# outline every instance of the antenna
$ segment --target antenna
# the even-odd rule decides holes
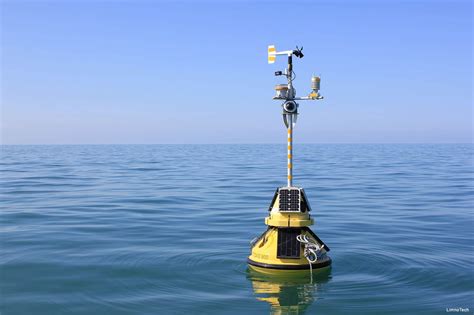
[[[274,76],[280,76],[284,75],[287,79],[287,84],[279,84],[275,86],[276,94],[273,98],[275,100],[283,100],[282,109],[283,107],[283,119],[284,123],[287,128],[288,136],[287,140],[288,142],[288,150],[287,155],[288,159],[287,172],[287,186],[292,188],[293,170],[293,130],[296,124],[299,104],[295,101],[300,100],[320,100],[324,98],[319,93],[321,80],[319,76],[312,76],[311,83],[311,91],[307,96],[301,97],[297,97],[295,88],[293,86],[293,82],[295,75],[293,68],[293,56],[300,58],[300,59],[304,57],[303,52],[302,54],[303,46],[299,49],[297,45],[295,50],[277,51],[275,45],[268,45],[268,63],[271,64],[275,63],[277,56],[286,55],[288,61],[287,68],[283,71],[276,71]]]

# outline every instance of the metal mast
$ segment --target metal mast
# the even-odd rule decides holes
[[[293,130],[296,124],[299,104],[294,101],[299,100],[319,100],[324,98],[319,94],[320,84],[320,77],[313,76],[311,86],[312,90],[307,97],[296,97],[296,91],[293,86],[293,76],[294,72],[292,63],[293,59],[293,55],[300,58],[303,58],[302,47],[300,50],[297,46],[296,50],[292,50],[277,52],[274,45],[268,46],[268,63],[274,63],[277,55],[286,55],[288,58],[288,65],[284,72],[280,71],[276,71],[274,75],[279,76],[284,75],[287,79],[287,84],[282,84],[276,85],[275,89],[277,93],[273,99],[282,100],[286,101],[282,104],[283,112],[283,119],[288,132],[287,145],[287,187],[293,187]]]
[[[287,178],[287,185],[288,187],[292,187],[292,182],[293,174],[292,170],[293,170],[293,140],[293,118],[291,114],[290,114],[288,118],[288,129],[287,127],[288,133],[288,137],[287,142],[288,147],[287,149],[288,153]]]

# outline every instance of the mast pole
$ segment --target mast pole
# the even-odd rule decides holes
[[[292,187],[293,172],[293,141],[293,114],[287,114],[288,122],[288,126],[287,131],[288,129],[287,148],[287,161],[288,165],[287,166],[287,185],[288,187]]]

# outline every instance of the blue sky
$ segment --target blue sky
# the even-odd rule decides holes
[[[323,102],[302,102],[294,141],[308,143],[369,143],[472,142],[472,1],[177,1],[5,1],[1,3],[1,135],[3,144],[197,143],[284,143],[286,139],[279,102],[272,100],[273,86],[282,81],[272,73],[285,67],[285,59],[269,66],[266,61],[267,44],[275,44],[281,50],[303,45],[305,57],[295,61],[295,85],[299,94],[309,93],[311,73],[321,74]]]

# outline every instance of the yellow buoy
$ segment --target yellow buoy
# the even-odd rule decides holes
[[[264,268],[283,270],[289,270],[314,269],[326,267],[331,264],[331,260],[327,254],[329,249],[309,227],[314,222],[310,215],[310,208],[303,189],[294,187],[289,188],[283,187],[277,190],[270,206],[269,216],[265,218],[265,223],[268,227],[266,231],[259,237],[252,242],[251,254],[248,258],[248,262],[251,267],[257,270]],[[305,236],[309,244],[314,244],[316,248],[311,251],[303,240]]]
[[[295,100],[319,100],[324,98],[318,94],[305,97],[296,97],[296,92],[292,85],[294,73],[292,63],[292,56],[303,58],[302,49],[291,50],[278,52],[273,45],[268,48],[269,63],[274,63],[277,55],[288,55],[288,65],[287,70],[274,72],[276,76],[285,75],[289,83],[277,85],[277,94],[273,99],[284,100],[282,105],[284,122],[287,129],[287,186],[278,188],[269,207],[269,215],[265,219],[265,223],[269,228],[259,237],[252,241],[251,254],[248,258],[249,265],[256,270],[288,270],[317,269],[331,266],[331,259],[326,253],[331,249],[309,228],[314,222],[310,215],[311,209],[303,189],[293,186],[293,132],[296,122],[299,104]],[[318,93],[320,86],[320,77],[312,77],[312,93]]]

